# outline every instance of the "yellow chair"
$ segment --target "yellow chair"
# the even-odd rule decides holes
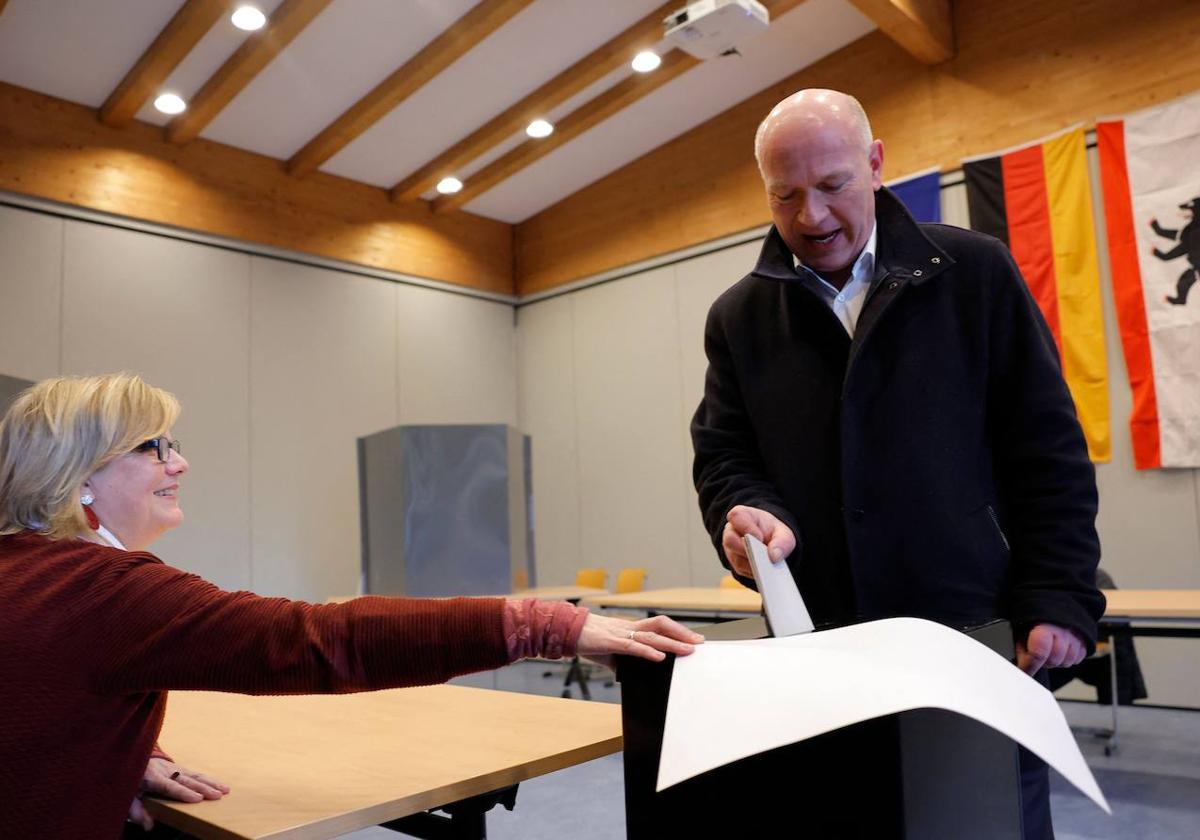
[[[726,574],[721,580],[719,586],[723,589],[741,589],[745,587],[731,574]]]
[[[615,594],[621,594],[643,591],[645,582],[647,575],[647,571],[643,568],[627,568],[621,570],[618,574],[615,587]]]
[[[577,572],[575,584],[582,587],[587,587],[599,589],[605,589],[607,578],[607,571],[599,568],[590,568],[588,569],[582,569]]]

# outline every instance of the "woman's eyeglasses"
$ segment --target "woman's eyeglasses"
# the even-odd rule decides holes
[[[152,451],[156,453],[157,457],[160,462],[165,462],[169,460],[171,450],[181,454],[181,446],[179,440],[173,440],[164,436],[147,440],[134,449],[135,452]]]

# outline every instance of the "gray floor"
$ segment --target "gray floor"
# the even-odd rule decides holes
[[[1064,713],[1077,731],[1080,746],[1114,812],[1111,818],[1052,772],[1052,807],[1058,840],[1126,840],[1133,838],[1159,840],[1197,840],[1200,836],[1200,712],[1125,707],[1120,710],[1120,747],[1113,756],[1105,757],[1102,741],[1081,730],[1108,724],[1108,708],[1080,702],[1063,702]],[[491,840],[506,840],[568,837],[572,840],[616,840],[624,837],[622,757],[618,754],[522,783],[514,812],[494,811],[488,815],[488,835]],[[561,688],[561,670],[543,663],[524,663],[494,672],[455,680],[461,684],[557,696]],[[602,675],[591,682],[593,700],[619,703],[619,687],[604,688]],[[399,840],[403,835],[377,828],[343,835],[354,840]],[[552,678],[541,676],[548,668],[555,670]]]

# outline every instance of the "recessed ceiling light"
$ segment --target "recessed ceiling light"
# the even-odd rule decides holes
[[[186,109],[186,104],[181,97],[173,93],[162,93],[154,100],[154,107],[159,111],[165,114],[172,115],[178,114],[182,112]]]
[[[554,125],[543,119],[535,119],[527,126],[526,131],[527,135],[532,138],[543,138],[548,136],[554,132]]]
[[[637,54],[632,61],[631,65],[634,70],[640,73],[646,73],[652,71],[660,66],[661,62],[661,57],[655,52],[651,50],[645,50]]]
[[[444,177],[437,185],[436,188],[439,193],[446,195],[459,192],[463,187],[462,181],[452,176]]]
[[[262,11],[255,7],[250,5],[241,5],[232,14],[231,19],[232,23],[238,28],[245,31],[255,31],[262,28],[266,22],[266,17]]]

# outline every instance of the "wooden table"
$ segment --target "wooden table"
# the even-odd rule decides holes
[[[455,686],[435,686],[336,696],[258,697],[206,692],[171,692],[161,743],[186,767],[213,775],[230,785],[233,792],[221,800],[189,804],[148,799],[147,806],[154,819],[202,838],[325,838],[404,817],[619,751],[622,745],[620,706]]]
[[[515,592],[508,596],[514,598],[525,598],[532,597],[547,600],[564,600],[576,603],[585,598],[607,595],[609,590],[599,588],[570,585],[556,586],[533,587]]]
[[[592,607],[643,610],[650,614],[665,614],[677,617],[701,620],[708,618],[741,618],[761,614],[761,597],[757,592],[744,588],[704,587],[685,587],[652,590],[614,595],[595,596],[583,599],[583,605]]]

